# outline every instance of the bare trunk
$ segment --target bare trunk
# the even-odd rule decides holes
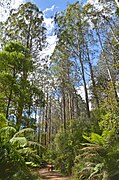
[[[9,111],[9,109],[12,97],[12,90],[11,88],[10,93],[7,106],[6,115],[6,119],[8,119]]]
[[[86,108],[88,117],[90,118],[89,104],[88,93],[86,85],[85,75],[84,72],[84,68],[81,55],[81,52],[79,52],[79,58],[81,66],[81,72],[84,85],[85,98],[86,104]]]
[[[10,94],[9,95],[7,107],[6,114],[6,119],[8,119],[9,111],[10,104],[12,99],[12,95],[13,89],[12,90],[13,86],[14,83],[12,81],[11,85]],[[13,78],[15,78],[15,69],[14,67],[13,74]]]
[[[20,107],[18,104],[19,108],[18,106],[18,112],[16,124],[17,128],[19,129],[21,125],[22,121],[22,119],[23,107]]]
[[[65,96],[64,87],[62,87],[62,96],[63,110],[63,122],[64,130],[66,130],[66,110],[65,106],[66,106]]]
[[[115,83],[111,74],[111,73],[107,60],[105,53],[105,51],[103,47],[100,35],[98,31],[97,27],[95,27],[98,38],[100,43],[101,47],[104,57],[104,59],[107,70],[109,78],[113,87],[114,92],[115,96],[115,99],[118,100],[118,96],[116,90]]]
[[[86,42],[86,47],[88,59],[88,63],[89,65],[91,78],[93,87],[93,92],[96,102],[96,106],[99,107],[99,101],[96,89],[96,86],[94,78],[93,70],[92,65],[90,59],[89,51],[87,43]]]
[[[76,110],[76,118],[78,119],[80,115],[80,113],[79,102],[78,97],[75,89],[75,98]]]
[[[47,144],[47,138],[48,124],[48,91],[47,89],[46,101],[46,105],[45,118],[45,147]]]
[[[51,112],[52,102],[51,95],[50,97],[49,110],[49,145],[51,141],[51,132],[52,134],[51,129],[51,122],[52,124],[51,120],[52,118],[51,117]]]

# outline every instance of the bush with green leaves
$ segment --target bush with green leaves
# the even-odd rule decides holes
[[[4,126],[3,123],[0,129],[0,173],[0,179],[6,180],[8,179],[12,180],[30,179],[28,178],[32,179],[32,176],[27,166],[29,163],[31,166],[35,166],[40,164],[40,159],[34,149],[35,149],[34,144],[30,141],[33,136],[33,129],[29,128],[23,129],[18,132],[16,132],[16,129],[12,127],[7,126],[7,127],[2,127]],[[6,122],[5,125],[6,126]]]
[[[11,143],[7,142],[9,143],[7,143],[3,145],[0,144],[0,173],[1,171],[0,176],[0,178],[4,180],[5,178],[5,180],[9,179],[13,180],[11,179],[26,179],[24,178],[28,179],[30,175],[29,176],[29,172],[25,164],[25,162],[23,158],[15,149],[11,144]]]
[[[29,177],[29,172],[26,165],[23,157],[17,151],[15,147],[12,143],[12,141],[11,141],[13,136],[16,131],[13,127],[5,127],[0,129],[0,169],[1,173],[0,174],[0,178],[4,180],[5,179],[21,179],[25,178],[28,179]]]
[[[72,120],[67,126],[67,128],[65,132],[62,128],[56,135],[53,144],[51,144],[49,148],[47,154],[48,158],[48,161],[52,161],[55,165],[56,168],[60,170],[63,174],[70,175],[72,171],[72,167],[74,164],[74,160],[76,155],[78,154],[79,150],[81,147],[80,143],[85,140],[82,137],[83,128],[81,124],[77,121],[76,120]]]
[[[105,134],[105,132],[104,131],[102,135],[99,135],[95,133],[91,133],[91,137],[83,136],[85,140],[86,139],[88,143],[84,143],[83,146],[84,146],[80,151],[79,155],[75,158],[75,164],[73,170],[73,179],[76,180],[82,180],[80,179],[88,180],[92,180],[96,179],[101,180],[103,179],[108,180],[118,180],[119,178],[119,142],[115,142],[112,144],[108,143],[111,141],[107,141],[107,136],[111,138],[112,132],[109,132]]]
[[[8,126],[8,122],[7,121],[3,114],[0,113],[0,128]]]
[[[91,112],[92,118],[92,122],[90,126],[90,130],[84,133],[83,137],[87,142],[82,144],[83,146],[80,150],[78,155],[76,157],[74,162],[74,166],[72,171],[74,180],[79,180],[83,179],[88,180],[92,180],[96,179],[101,180],[103,179],[108,180],[118,180],[119,178],[119,141],[118,143],[119,135],[119,114],[115,113],[116,112],[107,111],[103,109],[97,109]]]

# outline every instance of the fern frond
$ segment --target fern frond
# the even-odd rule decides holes
[[[37,166],[39,166],[41,161],[40,162],[40,158],[37,154],[37,151],[32,149],[28,147],[27,148],[19,149],[18,151],[25,159],[27,165],[31,165],[32,167]]]
[[[84,158],[88,156],[96,156],[97,154],[97,153],[85,152],[79,155]]]
[[[32,141],[28,141],[28,146],[31,147],[39,147],[46,148],[40,144],[40,143]]]
[[[13,145],[17,148],[21,148],[22,146],[22,148],[26,146],[27,145],[27,141],[25,137],[13,137],[10,141],[12,144]]]
[[[103,175],[103,173],[101,171],[100,173],[98,172],[99,173],[95,174],[91,177],[89,176],[88,180],[102,180],[103,179],[104,180]]]
[[[38,167],[39,167],[39,164],[35,164],[35,163],[31,161],[29,162],[25,162],[25,164],[31,167],[35,167],[33,168]]]
[[[1,128],[8,126],[8,122],[4,115],[0,113],[0,130]],[[1,96],[1,95],[0,95]],[[0,98],[1,98],[1,97]]]
[[[89,166],[87,167],[81,168],[83,169],[79,172],[82,174],[84,173],[85,175],[86,172],[90,172],[93,171],[93,167]]]
[[[84,162],[85,166],[90,167],[94,167],[95,165],[95,163],[93,162],[85,162],[85,164]]]
[[[30,128],[25,128],[21,130],[14,135],[14,137],[21,137],[27,135],[27,133],[32,134],[34,133],[34,129]]]
[[[10,126],[2,128],[0,130],[0,142],[2,143],[3,142],[4,143],[9,141],[13,136],[16,132],[16,129],[12,127],[8,127]]]
[[[104,144],[104,142],[103,137],[98,134],[94,133],[93,134],[92,132],[90,137],[88,137],[84,135],[83,134],[83,138],[87,140],[89,142],[95,144],[99,144],[100,145]]]
[[[0,133],[1,133],[10,134],[8,135],[12,134],[12,135],[16,133],[16,129],[12,127],[7,126],[9,127],[4,127],[0,129]]]
[[[99,172],[100,172],[103,167],[104,167],[104,163],[100,163],[96,164],[97,165],[93,168],[93,172],[90,174],[89,179]],[[99,174],[98,175],[99,177]]]
[[[32,153],[36,154],[37,152],[38,151],[34,150],[29,147],[25,147],[23,148],[18,150],[18,152],[22,155],[28,154],[27,155],[29,154],[30,156]]]
[[[90,151],[103,150],[104,148],[98,145],[92,144],[92,146],[88,147],[90,146],[82,148],[81,151]]]

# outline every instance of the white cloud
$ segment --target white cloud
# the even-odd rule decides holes
[[[108,1],[104,0],[105,1],[93,0],[88,0],[87,3],[91,3],[89,4],[94,5],[94,7],[98,10],[103,10],[104,7],[103,6],[107,7],[106,6],[108,7],[109,6],[111,2],[113,2],[114,1]],[[119,0],[114,0],[115,5],[116,3],[116,7],[117,5],[119,8]],[[111,9],[110,8],[110,10],[111,10]]]
[[[48,12],[48,11],[52,11],[52,13],[55,7],[55,5],[53,5],[49,8],[46,8],[43,12],[44,14]]]
[[[48,55],[50,56],[53,52],[56,44],[56,37],[53,33],[54,29],[54,23],[52,18],[48,18],[47,19],[46,14],[49,10],[49,12],[51,11],[52,13],[55,7],[55,5],[51,6],[53,7],[47,8],[43,11],[44,13],[44,18],[45,24],[47,31],[47,38],[48,46],[44,51],[43,49],[42,54],[43,56]],[[5,2],[5,8],[1,7],[0,8],[0,21],[5,21],[9,15],[9,13],[11,9],[15,9],[19,7],[20,4],[22,4],[26,2],[26,0],[11,0],[11,2],[8,9],[7,4],[7,0],[3,2]],[[33,0],[30,1],[33,3]]]
[[[44,17],[45,24],[47,31],[48,36],[50,34],[51,34],[54,29],[54,23],[52,18],[48,18]]]
[[[4,7],[0,6],[0,21],[5,21],[9,15],[9,13],[11,9],[15,9],[19,7],[19,5],[25,2],[25,0],[11,0],[9,7],[7,4],[9,2],[5,1],[4,2]]]
[[[46,53],[49,55],[51,55],[53,52],[56,45],[56,37],[57,39],[56,35],[51,35],[53,36],[48,36],[47,39],[48,44],[49,44],[47,48],[46,49]]]
[[[88,0],[87,3],[89,3],[93,5],[96,1],[97,4],[98,0]]]
[[[53,52],[56,45],[56,38],[57,38],[55,34],[54,36],[54,32],[53,34],[55,26],[54,22],[52,18],[47,18],[46,13],[51,11],[52,13],[54,11],[55,5],[51,6],[50,8],[46,8],[43,12],[44,14],[44,18],[45,26],[47,30],[47,39],[48,45],[46,49],[44,51],[43,49],[42,55],[44,56],[49,55],[50,56]]]
[[[20,4],[25,3],[25,0],[12,0],[11,3],[11,7],[14,8],[18,8]]]
[[[86,102],[85,95],[84,86],[80,86],[79,89],[77,89],[78,94],[80,95],[82,99]],[[89,108],[91,111],[91,100],[90,102],[91,96],[91,91],[90,93],[89,89],[87,89],[88,91],[89,104]],[[88,84],[88,86],[89,86],[89,85]]]
[[[78,92],[79,95],[80,93],[80,95],[85,102],[85,97],[84,86],[80,86],[78,90],[77,88]]]
[[[99,11],[101,11],[103,8],[103,4],[98,1],[100,0],[88,0],[87,3],[91,3],[89,4],[94,5],[95,8]]]
[[[42,52],[40,52],[40,56],[42,58],[40,59],[45,58],[45,56],[51,56],[55,48],[56,44],[56,37],[57,39],[56,35],[50,35],[52,36],[47,36],[47,39],[48,45],[45,49],[44,48]],[[50,63],[49,61],[48,63]]]

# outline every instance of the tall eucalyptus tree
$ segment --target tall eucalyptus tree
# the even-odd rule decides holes
[[[88,92],[86,82],[86,77],[84,65],[85,58],[84,37],[84,32],[82,19],[81,14],[81,7],[77,1],[76,3],[71,5],[63,12],[58,14],[55,19],[56,23],[56,31],[60,42],[64,44],[70,53],[70,56],[74,59],[80,70],[80,75],[81,75],[84,87],[85,96],[87,112],[88,117],[90,117],[89,104]]]
[[[56,96],[58,96],[58,98],[57,98],[60,105],[60,122],[61,126],[63,124],[64,129],[66,130],[67,121],[71,121],[69,120],[79,118],[80,114],[81,104],[79,104],[79,99],[77,92],[77,86],[79,83],[80,76],[79,75],[79,71],[75,62],[70,55],[69,49],[65,45],[64,43],[59,41],[56,46],[54,51],[51,57],[51,71],[54,76],[55,80],[56,78],[56,82],[55,86],[57,91]]]
[[[41,67],[40,61],[43,61],[40,56],[40,52],[46,47],[46,30],[44,22],[43,14],[36,5],[31,3],[32,2],[28,2],[20,5],[18,9],[12,9],[8,18],[4,24],[3,43],[3,44],[8,42],[10,41],[15,42],[19,41],[23,44],[22,45],[29,49],[29,53],[31,54],[32,61],[34,68],[32,74],[31,72],[28,78],[29,78],[29,83],[27,88],[31,94],[30,96],[30,93],[27,97],[28,102],[25,106],[25,112],[27,112],[28,116],[30,116],[30,112],[35,111],[35,117],[37,116],[36,114],[38,111],[36,110],[39,105],[40,108],[40,103],[38,106],[38,103],[42,95],[41,96],[42,93],[41,88],[42,90],[42,85],[40,84],[41,80],[38,74],[40,72],[41,74],[41,70],[39,70]],[[37,101],[36,103],[33,101]]]
[[[4,50],[0,53],[0,57],[1,61],[0,62],[1,72],[0,77],[1,75],[1,79],[0,83],[2,87],[2,89],[4,93],[5,102],[7,103],[6,108],[6,118],[8,118],[9,114],[9,110],[11,106],[11,105],[17,109],[17,122],[20,123],[21,123],[22,114],[24,106],[26,102],[27,87],[29,83],[28,79],[29,73],[33,71],[33,64],[31,58],[31,56],[28,49],[21,45],[23,44],[15,42],[17,43],[10,42],[7,46],[5,46]],[[16,106],[15,104],[16,101]]]
[[[118,34],[116,33],[116,29],[118,26],[118,21],[117,17],[115,20],[115,15],[116,7],[115,7],[113,2],[109,3],[110,2],[106,3],[103,2],[103,4],[99,4],[104,8],[98,9],[93,5],[88,4],[87,13],[87,17],[91,20],[89,21],[93,24],[95,33],[96,33],[97,39],[99,43],[103,56],[103,60],[104,60],[108,76],[112,85],[113,89],[115,93],[115,98],[117,98],[117,94],[116,89],[115,82],[111,68],[109,60],[108,55],[110,52],[107,53],[108,49],[109,48],[105,48],[105,43],[108,39],[108,42],[111,46],[112,42],[110,41],[114,41],[117,44],[119,41]],[[113,46],[112,49],[111,51],[113,51]]]
[[[43,14],[36,5],[29,2],[19,6],[19,8],[15,10],[13,9],[12,9],[8,18],[6,22],[5,23],[4,32],[5,30],[5,35],[4,40],[5,42],[10,40],[11,41],[19,41],[25,46],[31,50],[32,55],[36,56],[42,49],[45,45],[46,36],[45,32],[46,30],[44,26],[43,19]]]

